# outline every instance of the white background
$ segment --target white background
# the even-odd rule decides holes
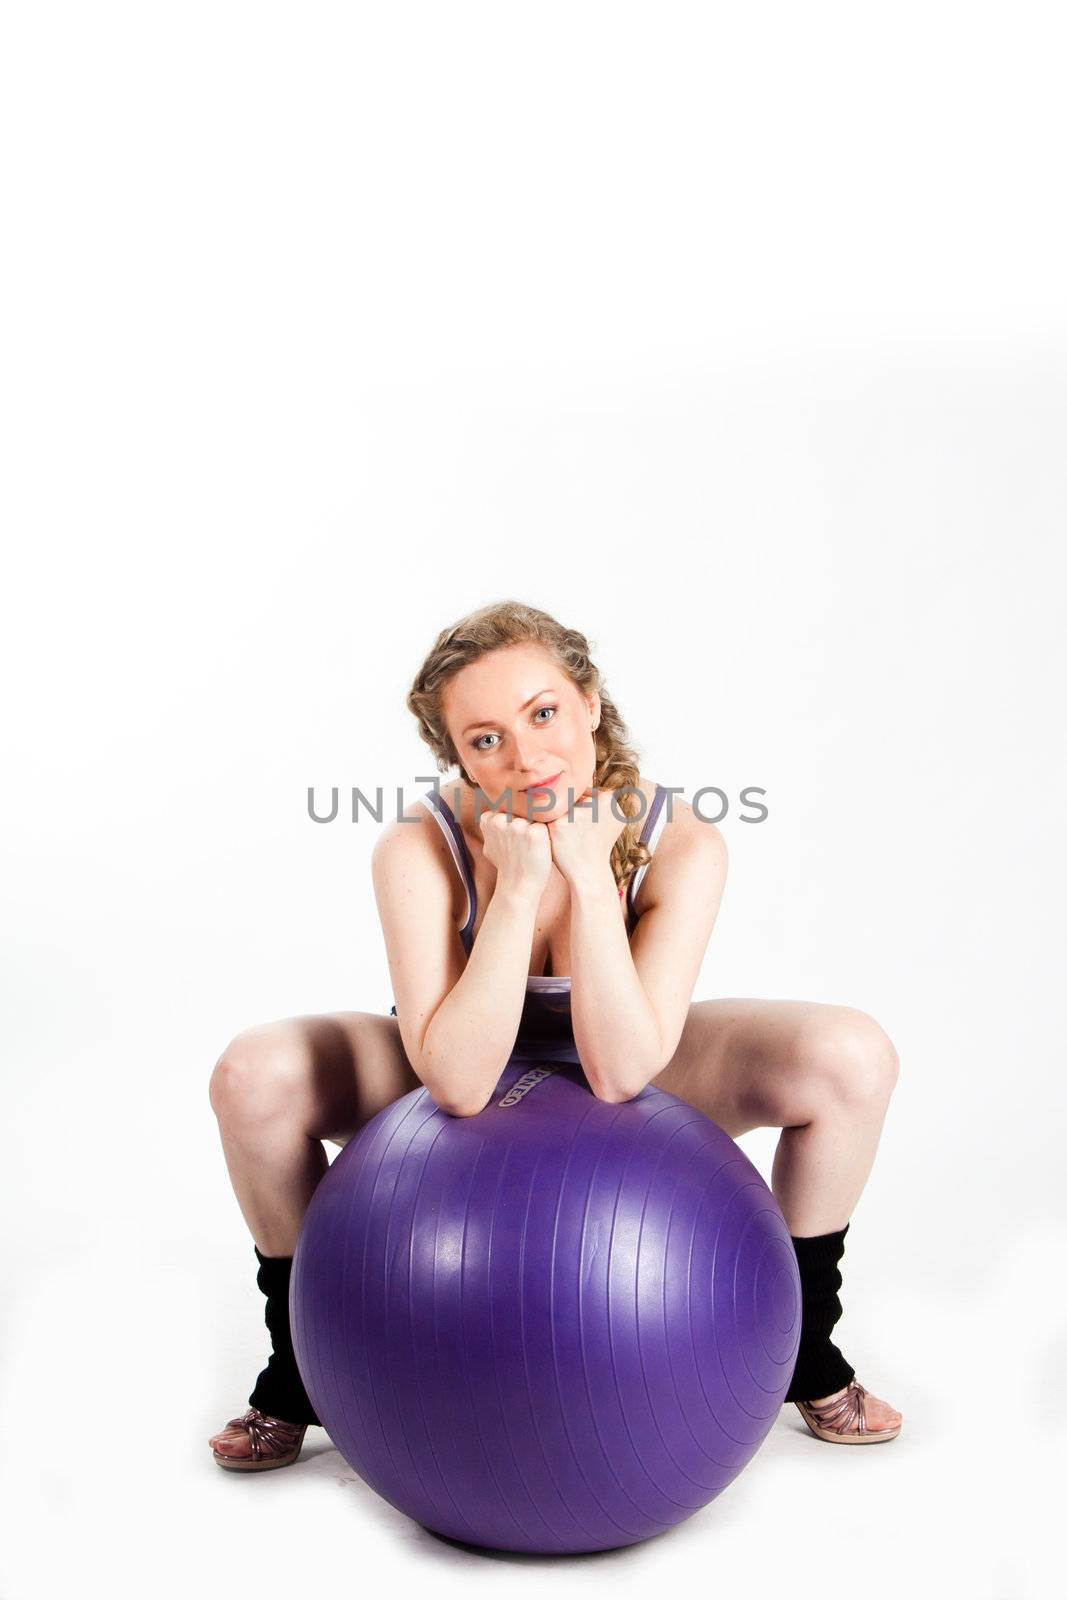
[[[1051,1477],[1066,1418],[1063,1266],[1063,527],[1067,507],[1063,55],[1055,7],[1031,5],[248,5],[12,5],[2,38],[4,571],[4,1316],[0,1325],[4,1600],[88,1593],[213,1596],[413,1582],[442,1595],[565,1586],[569,1595],[699,1584],[701,1593],[890,1596],[906,1585],[1002,1600],[1049,1594],[1059,1567]],[[309,822],[306,787],[405,787],[434,767],[402,702],[438,629],[480,603],[526,599],[585,632],[653,779],[768,790],[764,825],[724,819],[732,873],[696,993],[840,1001],[878,1017],[903,1063],[876,1164],[849,1231],[839,1341],[864,1383],[904,1411],[903,1435],[884,1450],[823,1447],[788,1406],[757,1457],[720,1499],[664,1538],[595,1559],[525,1560],[444,1545],[377,1498],[314,1429],[294,1470],[245,1478],[216,1469],[205,1440],[241,1409],[267,1349],[251,1244],[229,1185],[207,1090],[214,1060],[243,1027],[296,1013],[388,1009],[392,999],[368,871],[375,826]],[[767,1176],[775,1134],[741,1141]]]

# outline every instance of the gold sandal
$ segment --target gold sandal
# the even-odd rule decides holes
[[[225,1469],[246,1471],[274,1469],[294,1463],[299,1456],[308,1424],[294,1424],[267,1415],[252,1406],[239,1418],[231,1419],[224,1430],[209,1439],[216,1463]],[[229,1454],[215,1447],[232,1432],[234,1445],[242,1442],[242,1436],[251,1442],[251,1454]]]
[[[820,1439],[839,1444],[868,1444],[892,1440],[901,1432],[902,1421],[888,1428],[871,1429],[867,1421],[864,1400],[868,1391],[854,1378],[840,1395],[821,1402],[794,1402],[809,1429]]]

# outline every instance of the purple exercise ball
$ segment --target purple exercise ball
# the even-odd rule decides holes
[[[392,1505],[437,1534],[492,1549],[555,1554],[604,1550],[637,1543],[680,1523],[714,1499],[752,1458],[774,1421],[792,1378],[800,1337],[800,1276],[786,1223],[765,1181],[731,1138],[685,1100],[651,1087],[616,1105],[594,1097],[577,1065],[512,1061],[483,1112],[463,1119],[442,1112],[424,1088],[413,1091],[380,1112],[342,1149],[316,1189],[300,1233],[291,1278],[291,1324],[298,1365],[317,1414],[337,1448],[358,1474]]]

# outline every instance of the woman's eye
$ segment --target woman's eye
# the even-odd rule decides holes
[[[487,753],[492,748],[483,744],[481,740],[498,737],[496,735],[486,734],[473,741],[473,748],[480,753]],[[552,705],[545,705],[537,709],[534,714],[535,719],[543,712],[549,712],[555,714],[559,707]],[[547,720],[540,725],[547,725]]]

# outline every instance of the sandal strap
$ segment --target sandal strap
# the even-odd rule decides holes
[[[862,1384],[853,1378],[842,1395],[833,1399],[821,1402],[803,1402],[805,1409],[809,1411],[818,1425],[827,1430],[843,1434],[854,1432],[862,1434],[869,1431],[863,1401],[867,1392]]]
[[[265,1414],[252,1406],[241,1417],[233,1419],[227,1424],[227,1428],[240,1428],[248,1433],[252,1448],[252,1459],[261,1460],[265,1449],[272,1454],[286,1454],[301,1440],[306,1429],[306,1424],[292,1424]]]

